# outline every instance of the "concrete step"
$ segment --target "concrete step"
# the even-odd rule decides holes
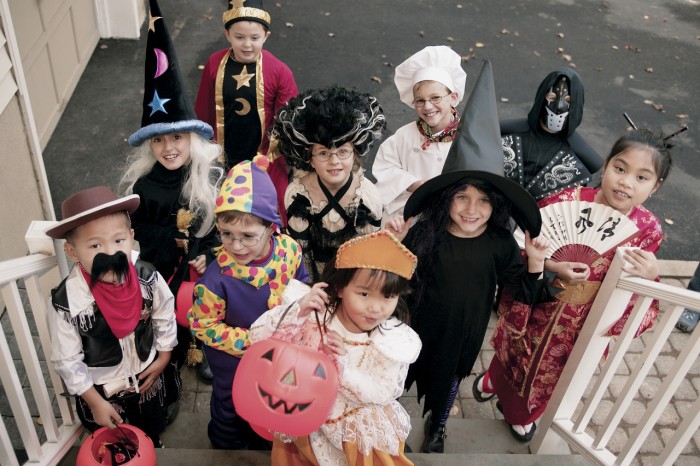
[[[515,440],[510,433],[507,425],[502,421],[482,419],[471,419],[449,418],[447,428],[447,438],[445,444],[445,453],[482,454],[522,454],[529,455],[528,446]],[[211,445],[207,435],[207,427],[210,416],[199,413],[191,413],[181,412],[176,419],[160,437],[167,448],[190,449],[210,449]],[[419,451],[424,438],[423,418],[413,418],[411,431],[407,443],[415,453]],[[570,451],[566,443],[562,441],[561,448],[555,453],[569,455]]]
[[[551,455],[541,456],[513,454],[469,454],[465,453],[453,454],[421,454],[411,453],[406,456],[417,466],[462,466],[466,464],[473,466],[511,465],[516,466],[559,466],[563,464],[570,466],[585,466],[589,464],[583,457],[575,455]],[[156,450],[157,464],[172,466],[271,466],[270,452],[250,451],[207,450],[196,449],[167,448]],[[75,465],[75,460],[79,447],[73,447],[62,461],[59,466]]]

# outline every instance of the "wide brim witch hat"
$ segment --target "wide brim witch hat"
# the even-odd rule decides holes
[[[149,23],[146,52],[144,94],[141,128],[128,138],[128,144],[136,147],[155,136],[176,133],[193,132],[209,140],[213,135],[213,130],[209,124],[197,119],[193,106],[188,96],[173,44],[164,19],[156,0],[150,0]]]
[[[468,99],[458,128],[448,154],[442,173],[424,183],[410,196],[404,209],[404,218],[408,219],[420,213],[429,205],[434,194],[452,185],[472,179],[485,181],[504,195],[512,204],[511,215],[517,224],[524,230],[528,230],[533,238],[539,235],[542,221],[536,201],[521,185],[504,177],[503,164],[503,152],[496,106],[495,89],[490,61],[485,60],[473,90]]]

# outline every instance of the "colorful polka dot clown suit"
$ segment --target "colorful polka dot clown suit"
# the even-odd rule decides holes
[[[265,170],[270,163],[266,157],[258,155],[253,162],[245,161],[233,167],[228,174],[217,197],[215,212],[220,230],[222,223],[222,214],[233,211],[251,215],[270,225],[260,237],[262,256],[242,260],[228,244],[235,244],[240,238],[227,241],[224,237],[223,245],[216,250],[216,260],[210,264],[194,290],[194,302],[188,316],[192,333],[204,343],[204,349],[214,375],[209,436],[213,446],[220,449],[258,448],[262,439],[255,434],[247,423],[237,415],[231,399],[231,388],[238,364],[250,343],[249,330],[252,323],[267,310],[281,303],[283,293],[293,278],[306,283],[309,275],[303,265],[301,249],[293,239],[279,232],[280,224],[275,188]],[[232,224],[245,224],[251,222],[240,220]],[[272,235],[267,235],[268,228],[272,230]]]

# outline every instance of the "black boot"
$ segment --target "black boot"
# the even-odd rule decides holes
[[[425,438],[421,448],[421,453],[444,453],[444,443],[446,436],[446,427],[444,426],[433,425],[432,420],[432,412],[431,415],[426,419],[424,433],[425,431]]]
[[[213,379],[213,373],[212,373],[208,362],[205,355],[202,361],[196,368],[199,380],[208,385],[212,383]]]

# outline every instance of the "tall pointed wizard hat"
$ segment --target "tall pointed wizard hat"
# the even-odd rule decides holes
[[[427,207],[433,194],[453,184],[470,179],[478,179],[486,182],[502,193],[512,204],[511,215],[517,224],[524,230],[528,230],[533,238],[539,235],[542,221],[536,201],[521,185],[504,177],[503,162],[503,152],[496,107],[495,89],[490,61],[485,61],[473,90],[468,99],[458,128],[448,154],[442,173],[436,177],[425,182],[410,196],[404,210],[404,218],[407,219],[420,213]]]
[[[132,146],[139,146],[152,137],[178,132],[193,132],[209,140],[213,135],[213,130],[209,124],[197,119],[193,106],[187,94],[182,75],[175,52],[175,49],[156,0],[150,0],[149,23],[146,52],[144,94],[141,128],[128,138],[128,143]]]

